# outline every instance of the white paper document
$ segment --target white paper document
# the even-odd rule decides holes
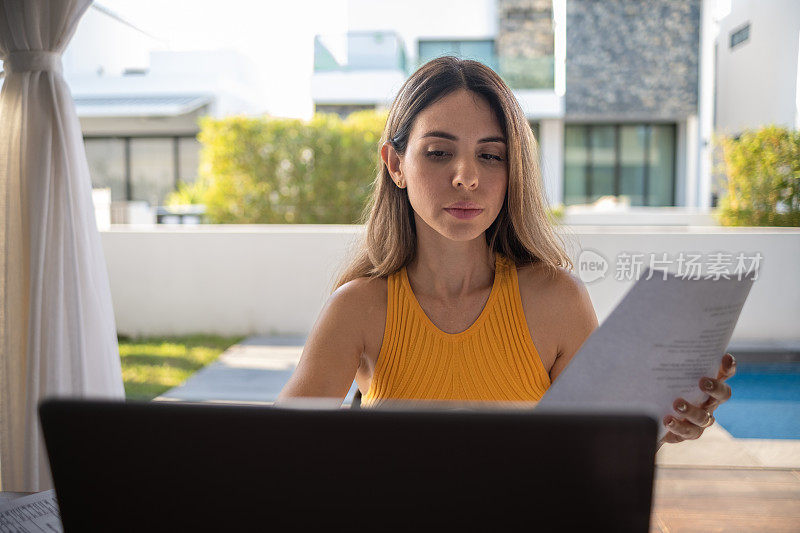
[[[0,533],[59,533],[63,532],[55,491],[48,490],[19,498],[0,504]]]
[[[699,389],[699,379],[704,376],[715,378],[737,321],[754,279],[754,272],[724,279],[681,278],[665,271],[651,270],[647,268],[615,309],[584,343],[563,372],[554,382],[537,406],[537,411],[624,412],[639,412],[653,416],[659,421],[659,439],[667,432],[661,420],[668,414],[680,416],[672,407],[674,400],[680,397],[697,406],[710,397]]]

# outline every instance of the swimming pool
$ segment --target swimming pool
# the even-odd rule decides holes
[[[782,362],[780,363],[738,363],[736,375],[728,380],[733,392],[731,399],[717,409],[714,414],[718,423],[736,438],[787,439],[800,439],[800,362]]]

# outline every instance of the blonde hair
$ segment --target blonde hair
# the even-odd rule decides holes
[[[539,164],[539,149],[529,124],[512,91],[493,70],[479,62],[446,56],[434,59],[419,68],[402,86],[391,107],[379,146],[387,142],[400,154],[404,154],[414,121],[421,111],[448,94],[460,89],[466,89],[484,98],[491,107],[507,140],[508,184],[505,201],[496,219],[485,232],[489,248],[506,256],[518,266],[541,261],[554,276],[558,266],[573,270],[573,265],[547,213]],[[380,160],[370,199],[361,218],[365,226],[365,235],[335,283],[334,290],[348,282],[361,277],[386,277],[412,262],[416,252],[416,234],[413,213],[406,191],[395,185],[385,164]]]

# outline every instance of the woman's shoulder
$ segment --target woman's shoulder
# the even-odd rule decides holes
[[[386,311],[388,291],[387,277],[359,277],[340,286],[331,296],[331,300],[338,300],[340,307],[347,309],[354,319],[367,322],[380,318],[381,324]]]
[[[520,287],[520,291],[534,291],[543,296],[555,296],[568,297],[585,289],[583,282],[574,274],[565,268],[556,266],[549,266],[540,261],[516,267]]]
[[[388,281],[386,277],[360,277],[344,284],[335,291],[333,297],[340,298],[345,301],[343,306],[350,322],[357,326],[361,332],[365,353],[369,356],[377,356],[384,333],[385,319],[387,311]]]
[[[349,281],[340,286],[332,295],[338,298],[344,298],[348,300],[364,302],[380,299],[380,296],[385,296],[388,292],[388,285],[386,277],[370,277],[364,276]]]
[[[573,273],[561,267],[549,268],[543,264],[538,263],[518,268],[518,276],[521,296],[526,316],[530,323],[532,316],[548,332],[546,342],[550,349],[548,362],[551,381],[555,380],[560,374],[580,347],[598,326],[598,320],[587,289],[583,282]]]
[[[537,262],[517,267],[520,294],[524,302],[535,302],[536,307],[547,309],[550,315],[560,320],[565,320],[565,324],[572,323],[576,320],[583,321],[590,321],[594,316],[594,311],[588,291],[585,285],[577,275],[562,267],[552,267],[540,262]]]

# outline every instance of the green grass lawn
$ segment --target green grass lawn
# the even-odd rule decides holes
[[[213,361],[228,347],[241,341],[245,337],[224,337],[209,335],[193,335],[178,337],[119,338],[119,346],[126,399],[139,400],[150,400],[179,385],[195,372]]]

